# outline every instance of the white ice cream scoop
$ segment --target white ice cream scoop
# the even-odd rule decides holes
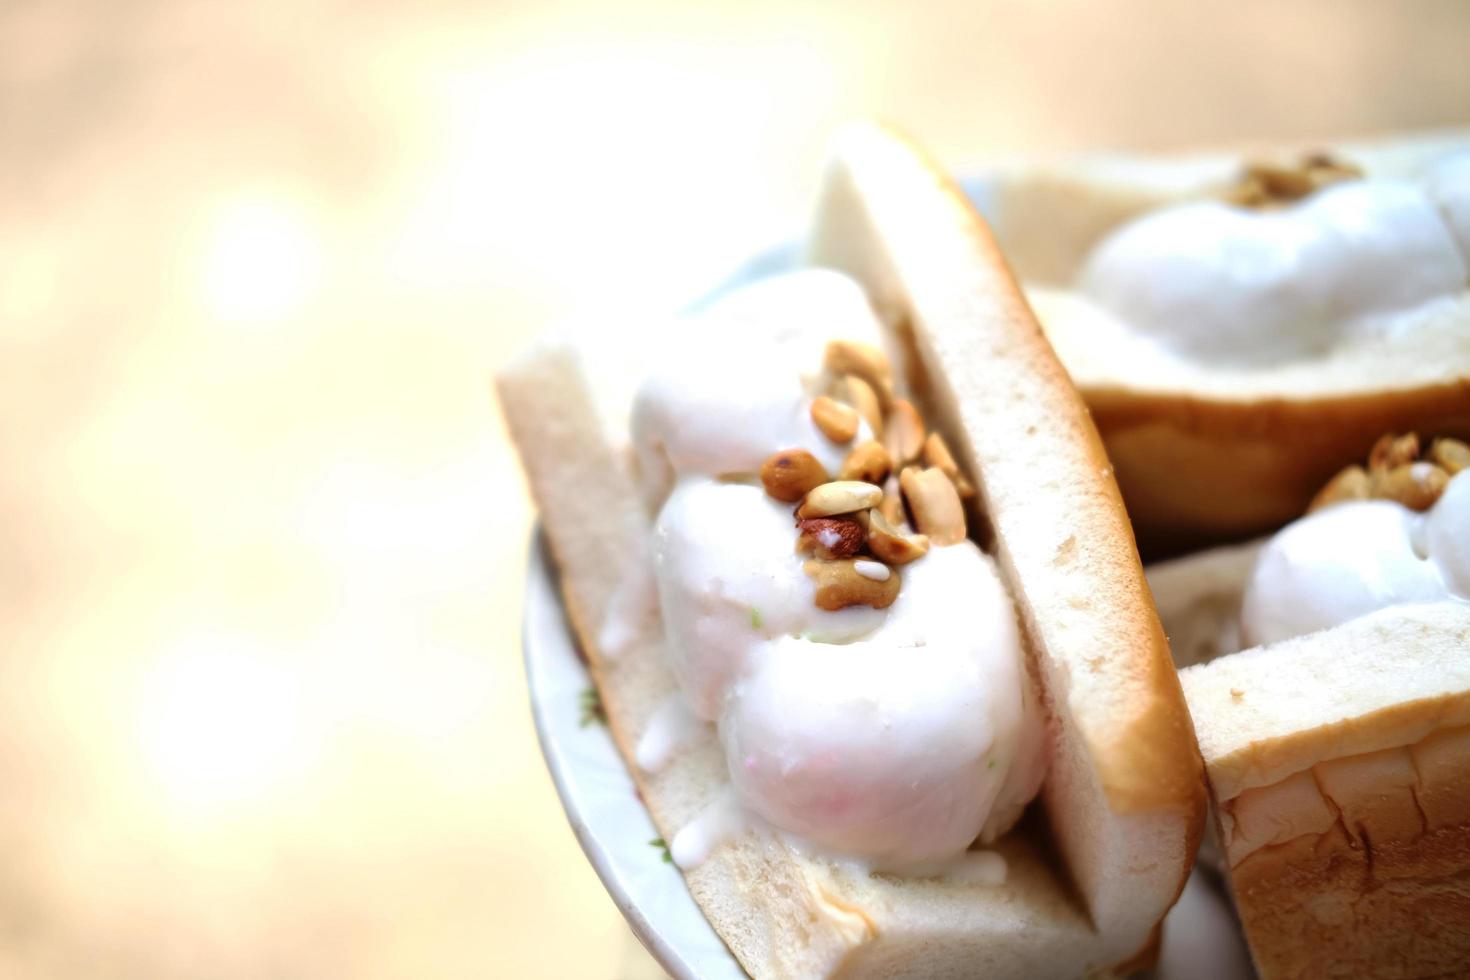
[[[904,587],[880,628],[860,641],[839,645],[788,637],[752,650],[747,673],[737,681],[720,726],[734,787],[752,810],[774,824],[833,852],[863,856],[878,868],[921,870],[954,857],[983,835],[988,839],[1007,829],[1036,790],[1041,777],[1041,714],[1029,698],[1012,605],[989,560],[970,542],[937,550],[905,569]]]
[[[1467,288],[1466,263],[1445,220],[1424,188],[1407,181],[1369,180],[1340,183],[1279,211],[1250,211],[1217,202],[1195,202],[1150,213],[1120,228],[1093,250],[1081,277],[1081,289],[1136,330],[1182,355],[1232,364],[1276,363],[1326,353],[1363,317],[1412,307]]]
[[[883,611],[863,606],[828,612],[814,605],[815,587],[795,552],[796,533],[791,505],[771,500],[759,486],[723,483],[699,476],[681,479],[659,514],[654,533],[654,560],[667,639],[669,660],[694,713],[705,720],[716,720],[732,683],[754,646],[776,638],[802,636],[824,643],[844,643],[871,633],[884,621]]]
[[[1011,602],[990,560],[969,540],[940,548],[896,569],[870,560],[856,573],[899,578],[897,598],[886,610],[858,604],[835,612],[816,607],[816,588],[798,552],[793,506],[770,498],[755,477],[769,455],[793,447],[814,452],[833,474],[854,443],[836,444],[822,435],[809,418],[812,393],[802,375],[819,370],[828,339],[876,340],[877,322],[860,288],[837,274],[806,272],[743,291],[711,313],[723,327],[698,350],[673,351],[642,385],[635,403],[633,433],[646,494],[658,510],[651,547],[668,656],[690,714],[718,725],[737,806],[817,848],[886,870],[929,873],[963,856],[976,839],[991,840],[1010,827],[1038,789],[1046,768],[1043,710],[1031,689]],[[707,833],[675,836],[680,862],[698,861]],[[645,746],[650,764],[663,759],[678,723]],[[720,817],[722,831],[744,823]]]
[[[1470,473],[1461,473],[1451,480],[1444,494],[1426,514],[1419,514],[1398,503],[1384,500],[1356,501],[1333,505],[1300,519],[1277,533],[1262,549],[1245,590],[1241,616],[1242,638],[1247,646],[1265,644],[1335,626],[1376,610],[1403,603],[1470,597]]]

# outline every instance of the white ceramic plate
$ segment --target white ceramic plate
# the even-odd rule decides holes
[[[541,746],[571,826],[589,859],[637,937],[675,980],[737,980],[746,976],[693,901],[679,872],[650,841],[658,835],[605,725],[585,717],[586,697],[593,687],[561,605],[552,571],[538,535],[531,550],[523,624],[524,652],[533,713]],[[1197,870],[1167,921],[1158,977],[1197,980],[1233,980],[1252,977],[1248,957],[1228,903],[1211,877]]]

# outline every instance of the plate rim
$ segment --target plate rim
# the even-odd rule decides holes
[[[554,688],[559,696],[568,693],[550,678],[555,657],[587,688],[596,689],[585,660],[581,657],[554,576],[554,565],[539,519],[533,528],[527,563],[526,586],[522,607],[522,654],[533,721],[540,751],[551,776],[563,812],[582,851],[637,939],[673,980],[739,980],[748,976],[695,903],[682,873],[670,863],[659,862],[651,871],[642,868],[642,876],[660,879],[659,888],[674,890],[660,895],[660,902],[671,903],[682,921],[674,924],[681,931],[703,932],[693,956],[685,957],[687,943],[670,940],[638,899],[633,870],[617,858],[618,849],[602,839],[586,816],[586,788],[578,784],[566,739],[575,737],[570,729],[571,698],[558,702],[546,695]],[[577,719],[576,734],[593,735],[616,762],[612,776],[603,772],[618,790],[625,790],[632,809],[639,812],[651,839],[660,836],[637,791],[637,787],[604,722],[594,732]],[[552,717],[553,710],[561,710],[566,717]]]

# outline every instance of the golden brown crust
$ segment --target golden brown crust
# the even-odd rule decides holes
[[[1302,838],[1258,852],[1232,873],[1237,906],[1259,971],[1265,979],[1342,976],[1373,978],[1410,978],[1466,975],[1470,948],[1470,823],[1444,828],[1412,842],[1386,841],[1367,848],[1355,844],[1340,824],[1319,836]]]
[[[1462,381],[1350,396],[1264,399],[1240,401],[1094,386],[1083,390],[1117,470],[1120,487],[1132,507],[1141,546],[1151,553],[1173,552],[1221,540],[1246,537],[1275,528],[1301,515],[1320,486],[1344,465],[1361,458],[1384,431],[1418,431],[1463,438],[1470,430],[1470,379]]]
[[[1470,965],[1470,824],[1469,820],[1408,839],[1355,838],[1340,821],[1321,835],[1308,835],[1256,851],[1231,872],[1236,903],[1257,967],[1263,979],[1342,976],[1392,979],[1467,975]]]

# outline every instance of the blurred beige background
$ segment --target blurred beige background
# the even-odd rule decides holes
[[[1028,3],[229,3],[176,0],[0,1],[0,858],[0,977],[634,977],[649,971],[566,827],[534,742],[519,659],[518,613],[531,512],[487,382],[492,370],[548,318],[637,296],[678,301],[725,272],[750,250],[800,228],[830,125],[872,113],[904,123],[956,167],[987,153],[1369,132],[1470,120],[1470,6],[1460,2]]]

